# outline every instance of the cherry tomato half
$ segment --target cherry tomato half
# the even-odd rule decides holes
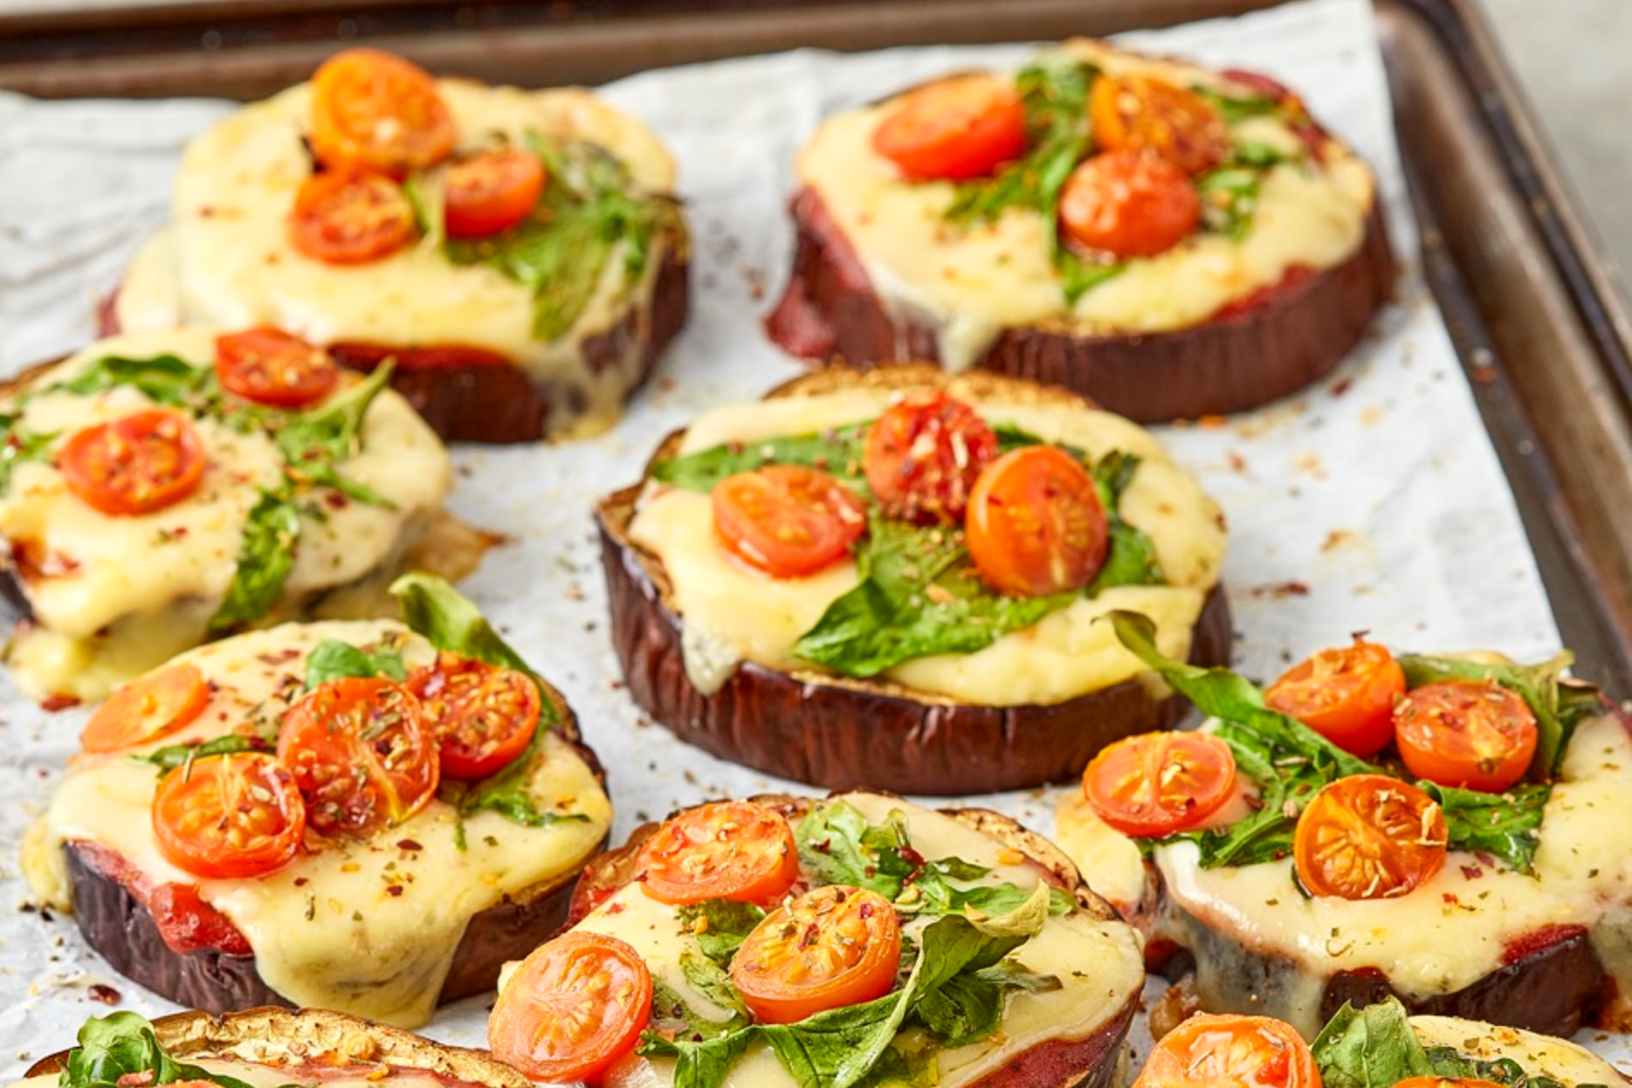
[[[217,337],[215,370],[222,387],[235,395],[257,403],[288,408],[302,408],[324,400],[339,382],[340,369],[326,351],[295,335],[273,327],[258,327]]]
[[[354,48],[333,55],[320,66],[312,78],[312,127],[310,139],[314,156],[326,166],[380,171],[397,176],[439,163],[451,153],[456,137],[454,122],[432,78],[424,70],[399,57],[373,49]]]
[[[384,827],[404,821],[430,801],[439,783],[438,746],[419,700],[405,687],[387,679],[346,677],[319,685],[290,707],[284,716],[277,745],[278,759],[289,768],[307,804],[309,824],[320,833],[365,838]]]
[[[613,937],[575,929],[546,943],[528,955],[499,994],[489,1019],[488,1038],[493,1054],[536,1081],[555,1082],[585,1080],[594,1085],[609,1065],[633,1049],[650,1017],[654,985],[648,968],[633,946]]]
[[[309,178],[298,191],[290,221],[291,243],[305,256],[330,264],[358,264],[380,259],[406,246],[415,235],[416,224],[411,204],[401,187],[389,178],[375,174],[322,173]]]
[[[1085,770],[1083,784],[1085,800],[1106,824],[1130,836],[1160,837],[1199,826],[1228,802],[1235,790],[1236,764],[1228,745],[1210,733],[1161,731],[1127,737],[1102,749]]]
[[[813,890],[768,914],[752,931],[731,959],[729,975],[745,1004],[762,1023],[792,1023],[830,1009],[866,1002],[891,991],[901,955],[899,923],[892,904],[877,892],[843,885],[826,885]]]
[[[289,772],[267,753],[240,753],[197,760],[171,770],[159,783],[153,802],[152,821],[158,849],[171,863],[195,875],[208,878],[235,878],[262,875],[288,863],[300,848],[306,822],[305,806]]]
[[[1299,878],[1310,894],[1355,900],[1394,897],[1406,894],[1433,877],[1443,865],[1447,854],[1447,825],[1441,808],[1425,792],[1407,783],[1382,775],[1352,775],[1329,784],[1316,793],[1300,816],[1295,830],[1294,859]]]
[[[936,179],[968,179],[991,173],[996,166],[1023,155],[1027,144],[1026,118],[1021,100],[1012,82],[988,75],[970,74],[955,76],[922,86],[902,96],[874,131],[871,144],[877,153],[895,164],[906,178],[917,181]]]
[[[188,497],[201,483],[206,457],[194,426],[179,412],[155,408],[80,430],[71,436],[57,454],[57,465],[69,490],[97,511],[114,516],[143,515],[172,505]]]
[[[712,899],[768,904],[783,896],[798,877],[798,854],[792,830],[783,815],[756,803],[732,801],[707,804],[688,810],[666,821],[643,845],[638,864],[646,893],[663,902],[682,905]]]
[[[1056,447],[1032,446],[1012,451],[989,465],[979,476],[970,497],[965,524],[969,553],[984,580],[999,592],[1015,596],[1041,596],[1077,589],[1087,584],[1103,565],[1108,551],[1108,522],[1092,478],[1076,458]]]
[[[1160,157],[1188,175],[1199,175],[1227,159],[1232,147],[1229,131],[1220,113],[1197,93],[1142,74],[1121,76],[1097,78],[1090,93],[1090,117],[1094,138],[1100,150],[1145,153]]]
[[[1270,1017],[1209,1014],[1192,1015],[1167,1034],[1156,1044],[1133,1088],[1320,1088],[1321,1083],[1309,1048],[1291,1025]]]
[[[192,664],[179,664],[149,673],[121,686],[94,711],[81,733],[81,748],[88,753],[110,752],[160,739],[186,726],[200,714],[209,701],[210,689],[201,672]]]
[[[526,749],[538,727],[543,697],[533,679],[517,670],[498,667],[456,653],[441,651],[434,665],[416,669],[407,680],[407,688],[420,700],[426,719],[439,740],[441,776],[461,780],[483,779],[511,762]]]
[[[956,523],[963,520],[974,485],[985,467],[998,455],[997,435],[971,405],[937,390],[909,393],[882,413],[869,430],[864,451],[864,470],[870,489],[889,515],[922,523]]]
[[[1353,646],[1321,650],[1282,675],[1265,693],[1265,703],[1271,708],[1298,720],[1348,752],[1366,759],[1385,747],[1394,737],[1393,710],[1395,702],[1406,690],[1404,671],[1387,648],[1355,636]]]
[[[1195,231],[1201,219],[1201,203],[1187,175],[1162,158],[1129,152],[1109,152],[1087,159],[1076,168],[1064,186],[1059,201],[1060,226],[1068,240],[1084,248],[1118,258],[1153,256],[1171,248]]]
[[[1439,784],[1492,792],[1507,790],[1523,778],[1532,760],[1538,740],[1538,721],[1523,697],[1493,681],[1451,681],[1428,684],[1410,691],[1393,709],[1394,736],[1403,761],[1412,774]]]
[[[533,211],[544,189],[546,178],[542,161],[535,155],[520,149],[488,150],[456,161],[448,168],[445,184],[445,230],[453,238],[485,237],[512,227],[524,220]]]
[[[775,577],[788,578],[814,574],[844,557],[866,528],[865,507],[857,495],[832,476],[816,469],[793,465],[772,465],[725,478],[713,488],[711,499],[715,524],[726,548],[749,564]]]

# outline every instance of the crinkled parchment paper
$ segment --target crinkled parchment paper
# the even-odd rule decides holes
[[[1520,658],[1550,655],[1558,639],[1518,518],[1439,316],[1415,268],[1416,241],[1394,142],[1387,91],[1368,6],[1361,0],[1313,0],[1235,19],[1128,36],[1130,45],[1269,72],[1304,93],[1313,111],[1377,168],[1403,272],[1397,297],[1347,363],[1308,392],[1216,427],[1166,428],[1165,437],[1227,511],[1233,535],[1225,573],[1239,631],[1235,663],[1250,677],[1272,679],[1293,659],[1363,629],[1391,645],[1429,650],[1497,646]],[[615,431],[587,443],[459,451],[454,509],[468,520],[512,535],[464,585],[520,650],[566,692],[610,773],[619,838],[638,822],[704,798],[766,790],[783,784],[684,747],[638,712],[622,690],[610,646],[590,510],[598,494],[633,480],[658,437],[709,405],[750,398],[801,370],[763,337],[758,320],[782,284],[793,238],[784,210],[795,149],[825,114],[953,69],[1020,64],[1026,47],[909,48],[848,57],[805,51],[647,73],[607,87],[607,98],[648,121],[676,153],[695,243],[693,318],[648,389]],[[138,244],[167,218],[169,178],[186,139],[231,109],[222,101],[40,102],[0,94],[0,373],[79,348],[93,336],[92,302],[113,287]],[[0,677],[0,1054],[7,1071],[69,1043],[80,1022],[113,994],[120,1006],[155,1015],[172,1007],[116,975],[86,948],[70,920],[29,911],[14,849],[74,746],[83,713],[43,714]],[[484,1037],[486,998],[443,1009],[427,1033],[449,1041],[478,1045]],[[1038,790],[982,799],[1047,832],[1057,791]]]

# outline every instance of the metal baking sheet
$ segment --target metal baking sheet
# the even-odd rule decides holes
[[[1516,426],[1534,444],[1540,432],[1506,373],[1527,360],[1499,342],[1463,278],[1476,271],[1431,227],[1428,268],[1464,354],[1459,362],[1413,256],[1417,251],[1369,9],[1354,0],[1317,0],[1230,22],[1134,39],[1140,45],[1273,72],[1306,91],[1314,109],[1378,165],[1405,268],[1397,300],[1353,359],[1308,393],[1218,427],[1170,429],[1169,440],[1228,509],[1236,534],[1226,575],[1236,602],[1239,665],[1250,675],[1270,677],[1290,658],[1364,627],[1393,643],[1427,649],[1495,645],[1522,656],[1545,656],[1558,642],[1541,579],[1462,371],[1464,364],[1510,398]],[[576,446],[460,451],[459,513],[517,537],[466,584],[519,646],[565,689],[610,766],[620,834],[637,821],[707,796],[751,792],[780,784],[686,749],[634,711],[615,678],[588,515],[590,497],[632,479],[656,435],[715,402],[747,398],[799,369],[763,341],[756,324],[785,269],[791,235],[781,213],[792,149],[823,112],[953,67],[1017,61],[1023,49],[915,49],[845,57],[805,53],[645,74],[609,87],[610,97],[653,122],[678,151],[696,242],[697,315],[654,385],[612,435]],[[18,154],[1,159],[0,365],[9,368],[75,347],[87,336],[90,300],[113,285],[133,246],[165,216],[169,167],[186,136],[229,108],[221,103],[43,103],[0,97],[0,129]],[[105,985],[127,1006],[151,1013],[169,1008],[106,970],[65,921],[23,912],[0,921],[0,1054],[9,1062],[67,1040]],[[78,715],[46,716],[6,693],[0,837],[14,842],[73,744]],[[61,185],[89,172],[102,192],[71,241],[48,236]],[[1540,498],[1566,570],[1586,580],[1579,531],[1560,514],[1558,474]],[[444,1011],[428,1032],[454,1042],[479,1042],[485,1005],[479,998]],[[1400,42],[1424,33],[1416,8],[1385,5],[1380,25],[1400,82]],[[1056,790],[989,798],[991,803],[1046,831]],[[27,896],[8,864],[0,896],[22,905]],[[1604,669],[1616,668],[1613,638],[1596,622]],[[1539,248],[1506,272],[1539,275]],[[738,52],[762,39],[728,39]]]

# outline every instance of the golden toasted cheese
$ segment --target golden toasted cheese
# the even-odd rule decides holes
[[[1220,578],[1226,535],[1218,508],[1147,432],[1121,417],[1076,406],[1010,402],[997,398],[974,405],[990,423],[1012,424],[1045,440],[1077,446],[1096,459],[1119,449],[1143,459],[1119,506],[1124,519],[1150,536],[1170,584],[1114,587],[1054,612],[1032,627],[1002,637],[981,651],[918,658],[889,669],[883,678],[935,696],[984,705],[1053,704],[1148,673],[1116,639],[1109,624],[1095,621],[1110,610],[1129,609],[1152,617],[1163,652],[1181,659],[1189,654],[1192,630],[1207,595]],[[775,578],[733,560],[717,540],[709,496],[655,485],[647,490],[630,528],[631,540],[661,561],[673,588],[673,604],[683,620],[683,644],[690,680],[704,692],[716,690],[742,660],[790,672],[812,668],[792,654],[798,637],[813,626],[831,602],[859,582],[854,562],[845,559],[808,578]],[[733,442],[749,445],[772,437],[812,433],[878,417],[891,402],[891,393],[878,389],[854,389],[836,393],[790,396],[711,410],[690,425],[678,456]]]
[[[575,748],[555,732],[547,733],[528,790],[543,810],[566,818],[542,827],[523,827],[490,810],[464,817],[462,847],[455,809],[439,800],[367,841],[329,839],[272,873],[253,879],[202,879],[178,868],[159,853],[150,810],[159,777],[152,765],[133,757],[161,746],[200,742],[256,722],[276,724],[283,709],[301,693],[306,654],[325,638],[362,646],[396,643],[409,667],[434,661],[435,652],[425,640],[388,620],[286,625],[206,645],[176,659],[197,666],[212,687],[209,703],[190,725],[151,744],[104,756],[78,756],[52,798],[42,833],[30,837],[30,849],[47,855],[24,858],[38,894],[67,910],[66,884],[58,884],[62,843],[87,840],[117,852],[153,882],[197,885],[202,898],[232,921],[253,947],[257,972],[269,986],[298,1006],[335,1009],[409,1028],[427,1022],[469,918],[509,897],[576,871],[598,850],[610,824],[611,806],[596,776]]]

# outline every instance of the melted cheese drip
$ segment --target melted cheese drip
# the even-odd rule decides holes
[[[1201,868],[1193,843],[1159,847],[1155,855],[1170,909],[1157,921],[1154,936],[1167,936],[1197,952],[1197,988],[1207,1009],[1258,1012],[1286,1019],[1309,1037],[1320,1028],[1319,1005],[1329,975],[1377,967],[1404,996],[1419,999],[1458,991],[1502,966],[1502,954],[1511,943],[1548,925],[1583,925],[1623,996],[1632,989],[1632,858],[1623,848],[1624,829],[1632,824],[1632,738],[1613,715],[1579,725],[1546,808],[1533,877],[1484,864],[1471,854],[1452,851],[1440,873],[1405,897],[1361,901],[1304,897],[1297,888],[1291,859],[1242,867]],[[1086,807],[1071,803],[1058,809],[1059,840],[1098,891],[1101,871],[1119,906],[1131,902],[1135,860],[1116,841],[1128,841],[1100,822],[1083,819]],[[1288,966],[1253,967],[1242,957],[1242,949]],[[1611,1016],[1626,1016],[1624,996]]]
[[[1005,327],[1035,326],[1082,335],[1168,331],[1205,321],[1224,306],[1276,282],[1294,265],[1323,269],[1337,265],[1359,250],[1376,187],[1369,169],[1337,141],[1327,141],[1325,163],[1283,163],[1269,168],[1262,179],[1252,230],[1241,242],[1219,234],[1197,233],[1161,255],[1127,260],[1125,270],[1067,305],[1050,254],[1053,226],[1032,209],[1009,207],[993,222],[956,226],[944,219],[958,192],[951,181],[910,182],[872,148],[872,135],[895,104],[890,101],[840,113],[823,123],[797,159],[798,179],[820,195],[843,235],[849,239],[886,307],[935,331],[941,364],[956,371],[975,364]],[[1114,52],[1096,42],[1076,41],[1067,47],[1111,74],[1142,71],[1181,86],[1223,86],[1219,77],[1198,67]],[[1277,119],[1258,116],[1233,127],[1233,136],[1291,152],[1303,149],[1298,137]]]
[[[1573,1042],[1524,1030],[1450,1017],[1421,1015],[1410,1017],[1409,1022],[1414,1032],[1425,1047],[1451,1047],[1464,1056],[1484,1061],[1511,1060],[1533,1077],[1540,1075],[1559,1081],[1567,1088],[1582,1084],[1616,1085],[1625,1083],[1626,1077],[1603,1059]]]
[[[1023,631],[1015,632],[972,654],[926,656],[887,671],[884,678],[933,696],[986,705],[1053,704],[1148,673],[1098,617],[1117,607],[1144,613],[1156,621],[1162,652],[1182,659],[1188,655],[1192,628],[1208,592],[1219,578],[1226,539],[1217,507],[1147,432],[1119,416],[1077,408],[987,401],[978,405],[987,420],[1013,424],[1044,439],[1079,446],[1096,459],[1118,449],[1138,455],[1143,461],[1120,506],[1124,518],[1150,535],[1171,585],[1118,587],[1076,601]],[[792,654],[798,637],[815,624],[830,603],[858,583],[854,562],[842,561],[809,578],[776,579],[735,561],[718,543],[708,495],[654,487],[645,497],[630,530],[631,539],[662,561],[672,583],[674,603],[687,628],[686,663],[693,680],[704,691],[717,689],[738,659],[787,671],[811,669]],[[807,433],[878,417],[891,395],[878,389],[841,392],[719,408],[700,417],[687,432],[679,452],[683,455],[729,442],[753,443],[780,435]]]
[[[292,1057],[288,1065],[223,1058],[197,1058],[187,1055],[177,1060],[200,1067],[210,1073],[232,1077],[256,1088],[286,1088],[295,1083],[319,1084],[324,1088],[445,1088],[460,1082],[425,1071],[382,1064],[358,1063],[344,1073],[323,1070],[319,1079],[292,1080],[292,1075],[311,1079],[313,1070]],[[7,1088],[57,1088],[60,1082],[57,1073],[21,1079]]]
[[[1050,919],[1041,932],[1013,955],[1028,970],[1060,977],[1061,989],[1044,993],[1013,992],[1007,998],[1000,1033],[986,1040],[936,1054],[939,1088],[960,1088],[997,1070],[1020,1053],[1050,1039],[1084,1039],[1113,1017],[1139,990],[1144,978],[1141,943],[1135,930],[1121,921],[1100,921],[1078,912]],[[686,981],[679,959],[689,951],[699,955],[695,939],[678,917],[676,908],[654,900],[636,883],[625,886],[575,928],[616,936],[637,948],[655,978],[672,987],[702,1016],[723,1021],[730,1012],[713,1004]],[[996,840],[949,818],[892,797],[857,793],[842,796],[872,823],[882,822],[892,810],[904,813],[910,840],[927,859],[954,856],[994,869],[983,881],[1007,881],[1024,889],[1037,885],[1038,869],[1003,861],[1011,853]],[[765,1044],[754,1044],[733,1066],[723,1082],[724,1088],[769,1088],[796,1083]],[[673,1060],[639,1058],[616,1067],[618,1088],[672,1084]],[[914,918],[903,929],[915,935],[928,921]]]
[[[0,500],[0,538],[43,557],[56,573],[24,583],[36,623],[16,635],[7,653],[22,686],[33,696],[62,693],[100,700],[112,686],[200,642],[236,571],[244,524],[262,489],[279,483],[282,460],[273,441],[262,433],[241,434],[209,418],[194,423],[209,459],[201,484],[189,497],[145,516],[110,516],[97,511],[71,493],[54,463],[28,461],[15,466],[9,491]],[[405,400],[389,390],[378,395],[365,418],[360,451],[336,465],[342,474],[387,496],[393,508],[350,502],[326,510],[324,522],[306,517],[283,597],[267,622],[288,618],[314,595],[395,567],[400,556],[421,536],[451,487],[451,468],[445,449]],[[100,342],[36,379],[16,425],[25,432],[67,434],[153,406],[135,387],[123,386],[92,396],[42,391],[108,356],[147,358],[169,353],[194,362],[214,359],[213,332],[195,329],[123,336]]]
[[[273,323],[321,344],[341,340],[410,345],[468,344],[500,353],[527,372],[552,399],[551,432],[594,433],[611,425],[640,373],[638,344],[624,351],[603,368],[590,368],[583,360],[583,342],[609,330],[650,295],[663,254],[654,251],[644,280],[625,290],[621,251],[611,254],[601,281],[572,330],[552,342],[533,338],[534,292],[484,265],[454,266],[430,240],[365,265],[332,265],[300,255],[288,242],[288,218],[296,192],[312,169],[301,139],[311,112],[310,86],[303,83],[231,115],[190,144],[178,170],[171,228],[148,243],[131,268],[115,304],[122,329],[133,330],[202,324],[233,328]],[[535,91],[441,79],[437,85],[453,116],[464,151],[486,145],[497,132],[522,147],[529,131],[557,140],[584,139],[599,144],[627,164],[635,190],[668,194],[675,184],[672,160],[645,127],[578,88]]]
[[[156,846],[149,810],[158,778],[152,767],[121,755],[79,758],[51,800],[43,846],[54,853],[63,841],[90,840],[114,849],[154,881],[197,885],[204,900],[230,918],[254,948],[257,972],[268,985],[298,1006],[335,1009],[409,1028],[427,1022],[469,917],[509,896],[576,870],[597,850],[610,824],[610,804],[590,769],[570,746],[551,732],[530,790],[549,812],[587,817],[542,828],[523,827],[489,811],[465,819],[466,851],[457,848],[455,812],[439,800],[370,841],[323,840],[320,848],[263,878],[238,880],[200,879],[168,863]],[[216,686],[209,704],[194,723],[146,748],[208,739],[260,718],[274,722],[290,695],[298,696],[306,651],[326,637],[366,646],[389,636],[407,639],[403,654],[411,667],[435,658],[431,646],[396,623],[378,621],[284,626],[219,642],[184,655]],[[33,860],[24,866],[31,873],[48,872],[55,863]],[[61,889],[37,888],[66,908]]]

